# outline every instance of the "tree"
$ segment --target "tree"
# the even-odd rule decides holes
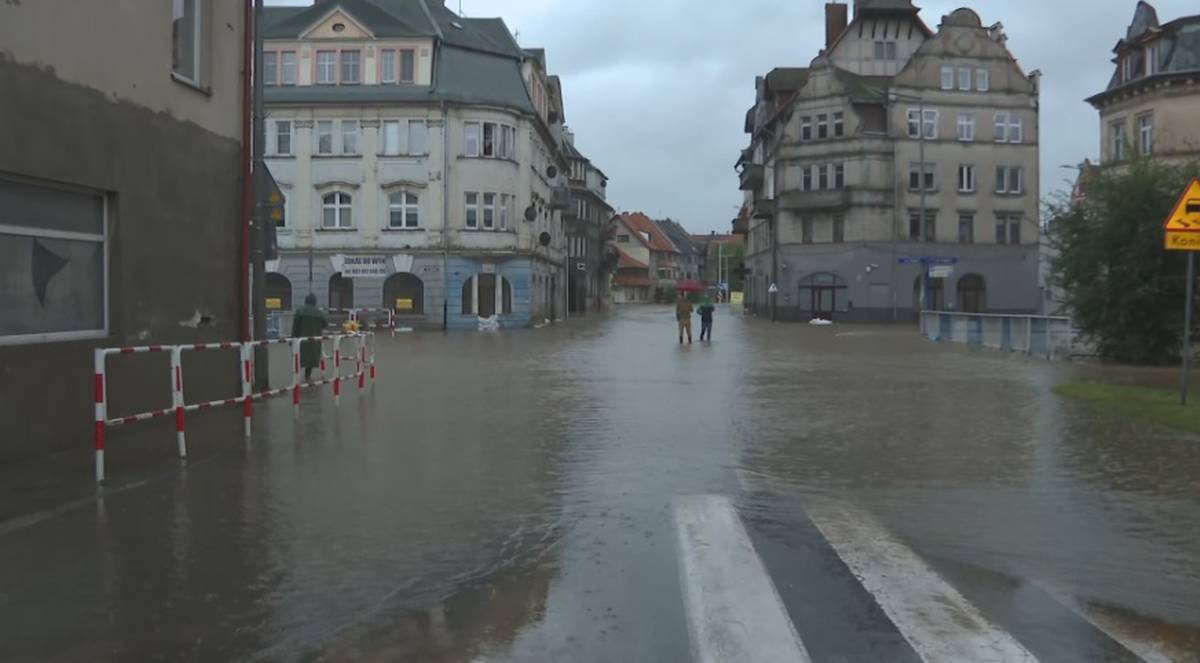
[[[1163,222],[1193,176],[1198,173],[1197,164],[1174,165],[1143,159],[1119,168],[1107,168],[1091,173],[1086,182],[1086,199],[1051,205],[1047,234],[1057,254],[1052,263],[1052,282],[1064,290],[1064,302],[1076,326],[1096,344],[1101,359],[1125,363],[1161,365],[1179,361],[1182,340],[1184,300],[1186,296],[1186,256],[1180,252],[1164,250]]]

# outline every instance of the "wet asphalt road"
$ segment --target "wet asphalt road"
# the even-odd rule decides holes
[[[327,395],[307,401],[297,423],[285,401],[259,409],[252,444],[242,444],[236,417],[213,415],[191,427],[192,459],[183,467],[170,459],[169,432],[151,429],[121,432],[109,444],[113,485],[103,497],[0,528],[0,660],[645,661],[692,661],[692,610],[681,573],[677,504],[682,495],[721,495],[735,510],[803,646],[814,661],[936,661],[922,640],[923,599],[946,591],[996,632],[1041,661],[1200,660],[1200,439],[1059,400],[1049,388],[1085,369],[924,342],[908,329],[777,325],[720,314],[713,344],[676,345],[671,310],[651,306],[546,329],[499,334],[413,335],[381,341],[379,382],[372,392],[345,395],[339,411]]]

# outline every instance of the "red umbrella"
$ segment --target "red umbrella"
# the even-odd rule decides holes
[[[676,290],[682,292],[705,292],[705,287],[697,281],[684,279],[677,282]]]

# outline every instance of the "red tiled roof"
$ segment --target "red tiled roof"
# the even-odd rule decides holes
[[[627,268],[642,269],[648,269],[649,265],[641,262],[637,260],[624,251],[618,248],[618,257],[619,255],[618,266],[619,269]]]
[[[656,284],[651,278],[644,276],[628,275],[618,274],[613,277],[613,284],[620,286],[634,286],[651,287]]]
[[[652,220],[642,212],[622,213],[621,217],[626,225],[633,231],[643,236],[643,239],[647,233],[650,238],[647,243],[652,251],[675,253],[679,253],[678,249]]]

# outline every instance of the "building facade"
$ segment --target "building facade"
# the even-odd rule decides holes
[[[845,4],[826,5],[827,45],[807,69],[777,69],[757,80],[757,101],[745,120],[751,143],[737,163],[749,213],[734,224],[746,236],[747,304],[754,313],[784,320],[911,321],[920,307],[977,312],[1033,312],[1038,310],[1039,176],[1038,74],[1025,74],[1007,49],[1001,29],[985,27],[976,12],[962,8],[943,18],[935,33],[907,0],[858,0],[851,20]],[[929,257],[948,264],[930,273],[921,261]]]
[[[1107,166],[1138,157],[1174,158],[1183,159],[1200,157],[1200,127],[1196,119],[1200,114],[1200,32],[1200,14],[1161,23],[1155,9],[1149,2],[1137,2],[1132,21],[1113,50],[1114,71],[1106,90],[1086,100],[1100,112],[1101,163]]]
[[[680,252],[656,222],[640,211],[620,214],[614,236],[614,246],[619,253],[623,252],[637,261],[645,264],[648,271],[647,275],[651,282],[648,286],[652,301],[663,301],[669,299],[673,294],[680,276]],[[644,253],[637,246],[646,248]]]
[[[241,4],[195,0],[151,3],[84,3],[50,0],[0,5],[0,191],[0,409],[0,462],[84,447],[92,434],[93,348],[135,344],[163,344],[237,340],[242,323],[244,264],[239,257],[246,216],[242,203],[243,169],[249,163],[243,150],[245,23]],[[138,396],[168,368],[115,361],[108,387],[113,417],[147,404]],[[236,393],[236,380],[199,369],[189,371],[189,387]]]
[[[564,147],[569,163],[569,182],[571,201],[564,213],[568,248],[568,311],[572,314],[582,314],[591,311],[603,311],[611,306],[611,281],[613,265],[609,258],[608,243],[614,210],[607,200],[608,177],[575,147],[574,134],[566,130]]]
[[[502,20],[463,18],[433,0],[323,0],[309,7],[269,9],[265,63],[269,166],[286,199],[284,220],[279,227],[280,259],[268,267],[276,305],[289,309],[311,291],[328,309],[393,308],[401,324],[418,327],[476,328],[480,318],[497,317],[503,327],[520,327],[566,315],[568,296],[568,248],[562,212],[568,207],[560,85],[548,74],[544,51],[521,49]]]
[[[679,223],[671,219],[657,220],[656,223],[678,251],[677,268],[677,279],[700,282],[705,268],[706,256],[703,247],[694,241],[691,234]]]

